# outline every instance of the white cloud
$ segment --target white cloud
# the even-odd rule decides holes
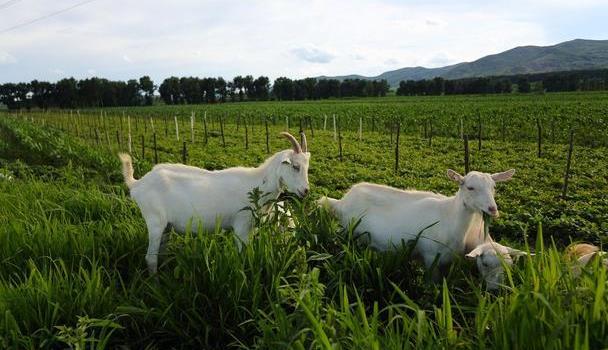
[[[12,55],[6,52],[0,52],[0,65],[17,63],[17,59]]]
[[[309,46],[307,47],[300,47],[292,49],[291,52],[293,54],[298,58],[305,61],[313,63],[328,63],[332,61],[335,57],[335,56],[328,52],[313,46]]]

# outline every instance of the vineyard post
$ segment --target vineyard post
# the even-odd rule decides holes
[[[109,135],[109,131],[107,130],[106,130],[103,132],[105,133],[107,145],[109,150],[111,149],[111,144]]]
[[[203,119],[204,131],[204,144],[207,145],[208,143],[208,136],[207,119],[207,113],[205,110]]]
[[[101,111],[101,115],[100,118],[101,118],[100,120],[101,128],[103,128],[104,133],[105,131],[105,125],[103,111]]]
[[[324,118],[323,131],[326,131],[327,117],[327,116],[325,113]]]
[[[343,155],[342,144],[342,140],[340,124],[338,121],[337,132],[338,130],[339,153],[339,158],[342,163],[343,160]],[[334,117],[335,118],[335,114]],[[333,120],[335,121],[335,119]],[[334,125],[335,127],[335,124]]]
[[[427,126],[428,122],[426,119],[423,122],[424,138],[428,138]]]
[[[158,160],[157,143],[157,136],[155,132],[154,132],[153,136],[154,150],[154,160],[155,164],[158,164]]]
[[[144,131],[144,135],[147,135],[147,123],[146,119],[150,117],[143,116],[145,117],[143,117]]]
[[[132,154],[132,138],[131,129],[130,116],[127,116],[128,130],[128,148],[129,154]]]
[[[481,151],[482,147],[482,128],[481,113],[478,113],[478,150]]]
[[[152,132],[155,133],[154,118],[155,117],[150,117],[150,121]]]
[[[190,119],[191,137],[191,143],[194,143],[194,128],[195,114],[193,110],[191,113]]]
[[[465,176],[470,170],[470,164],[469,145],[469,139],[468,134],[465,134],[464,137],[463,141],[464,145],[464,158]]]
[[[540,158],[542,154],[542,130],[541,123],[539,118],[536,119],[537,124],[538,134],[538,150],[537,154],[538,158]]]
[[[186,141],[183,141],[182,154],[182,162],[183,164],[187,164],[187,150]]]
[[[248,128],[247,121],[245,118],[244,122],[245,136],[245,149],[248,150]]]
[[[361,118],[360,116],[359,121],[358,138],[359,142],[361,142],[362,138],[362,116]]]
[[[285,131],[289,131],[289,116],[286,116],[285,119],[286,127]]]
[[[304,130],[303,125],[303,120],[301,116],[299,119],[299,132],[297,133],[301,134]]]
[[[429,136],[428,143],[429,147],[433,147],[432,146],[433,128],[432,119],[428,119],[429,129]]]
[[[460,136],[461,140],[464,140],[464,125],[463,118],[460,118]]]
[[[168,127],[167,118],[168,117],[164,116],[164,123],[165,133],[165,137],[169,136],[168,135]]]
[[[395,152],[395,173],[398,173],[399,169],[399,150],[400,126],[400,121],[397,121],[396,126],[396,133]]]
[[[226,147],[224,133],[224,119],[221,115],[220,118],[220,129],[222,142],[222,146],[225,148]]]
[[[125,117],[125,111],[123,110],[121,115],[120,116],[120,130],[121,134],[124,133],[123,126],[123,121]],[[77,112],[79,116],[79,111],[77,111]]]
[[[175,130],[176,136],[176,140],[179,141],[179,129],[178,125],[177,116],[174,116]]]
[[[335,114],[331,115],[333,116],[333,133],[334,143],[336,140],[337,135],[336,132],[336,118]]]
[[[141,135],[141,148],[142,160],[145,159],[145,136],[143,135]]]
[[[73,119],[75,126],[76,132],[76,136],[79,137],[80,137],[79,126],[78,122],[78,118],[73,116],[72,111],[70,111],[70,115],[71,119]],[[33,121],[33,116],[32,118],[32,123]]]
[[[311,138],[314,138],[314,130],[313,125],[312,118],[310,115],[307,119],[310,131],[310,134]]]
[[[269,118],[265,117],[264,122],[265,122],[265,126],[266,142],[266,149],[267,153],[270,153],[269,142],[269,134],[268,123],[268,119]]]
[[[564,182],[562,192],[562,199],[566,199],[567,197],[568,185],[570,174],[571,163],[571,159],[573,151],[573,138],[574,132],[572,129],[570,132],[569,147],[567,156],[567,160],[566,169],[564,177]]]

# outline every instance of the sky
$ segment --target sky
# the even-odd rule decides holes
[[[39,80],[53,81],[72,76],[78,79],[96,76],[116,80],[125,80],[148,75],[158,84],[168,76],[221,76],[229,80],[238,75],[300,78],[309,76],[357,74],[374,76],[386,71],[411,66],[437,67],[476,59],[522,45],[550,45],[573,39],[608,39],[608,0],[596,0],[425,1],[367,0],[333,1],[277,1],[185,0],[179,1],[87,0],[0,0],[0,83]]]

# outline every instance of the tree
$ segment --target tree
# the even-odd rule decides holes
[[[217,93],[220,97],[220,101],[222,102],[226,102],[228,94],[227,86],[227,82],[225,81],[223,77],[218,77],[215,82],[216,90]]]
[[[199,78],[191,77],[182,77],[180,80],[180,91],[186,103],[191,104],[197,104],[202,102],[204,94],[201,91],[201,86]]]
[[[171,105],[172,104],[176,104],[180,102],[180,82],[179,78],[175,77],[171,77],[165,79],[159,88],[159,92],[163,101],[167,104]]]
[[[275,80],[273,84],[272,91],[273,95],[279,100],[294,100],[294,84],[292,80],[288,78],[284,77],[280,77]]]
[[[147,105],[152,105],[153,103],[154,92],[156,89],[156,87],[150,77],[146,75],[147,76],[142,76],[139,80],[139,87],[141,92],[144,96],[144,104]]]
[[[239,97],[239,101],[243,101],[244,97],[244,78],[240,75],[233,78],[233,87],[235,92]]]
[[[78,99],[78,86],[77,81],[73,78],[59,80],[55,85],[55,98],[60,108],[73,108],[77,105]]]
[[[246,95],[248,99],[252,99],[255,97],[254,92],[254,81],[253,76],[249,75],[248,75],[243,78],[243,84],[245,95]]]
[[[264,76],[259,77],[253,81],[253,88],[254,92],[253,95],[255,96],[256,100],[268,100],[270,93],[270,83],[269,78]]]

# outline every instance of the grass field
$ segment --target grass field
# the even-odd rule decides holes
[[[469,348],[596,349],[608,345],[606,272],[595,264],[576,278],[562,256],[563,247],[572,241],[605,243],[608,226],[608,183],[605,121],[608,103],[605,94],[552,94],[540,96],[400,98],[292,103],[254,103],[102,110],[35,112],[0,116],[0,336],[0,346],[19,348],[114,348],[121,345],[131,348],[389,348]],[[354,182],[368,181],[451,194],[457,190],[444,174],[449,167],[464,172],[461,133],[471,135],[471,169],[493,172],[516,168],[515,180],[498,186],[497,201],[502,216],[490,228],[494,239],[536,252],[535,256],[520,260],[508,273],[505,287],[497,293],[486,293],[472,263],[459,260],[443,284],[428,284],[420,265],[410,260],[408,247],[393,253],[379,253],[358,241],[325,212],[314,207],[314,200],[321,195],[341,196]],[[122,183],[116,152],[127,150],[129,122],[137,178],[154,165],[154,132],[159,162],[181,162],[185,140],[187,163],[213,170],[236,165],[257,165],[267,157],[265,117],[268,127],[270,153],[289,147],[277,134],[287,128],[285,117],[289,118],[289,129],[295,134],[301,124],[307,132],[312,155],[310,174],[312,195],[304,201],[289,200],[296,227],[285,232],[273,222],[260,221],[250,244],[240,253],[226,232],[196,232],[171,236],[156,279],[145,271],[146,228],[137,208]],[[568,197],[561,199],[570,129],[576,133]],[[401,123],[399,169],[395,172],[395,122]],[[341,128],[342,161],[333,131],[333,114]],[[190,113],[194,111],[194,142],[191,141]],[[538,122],[541,126],[541,157],[538,153]],[[479,120],[482,126],[482,148],[478,149]],[[206,137],[203,122],[206,111]]]

